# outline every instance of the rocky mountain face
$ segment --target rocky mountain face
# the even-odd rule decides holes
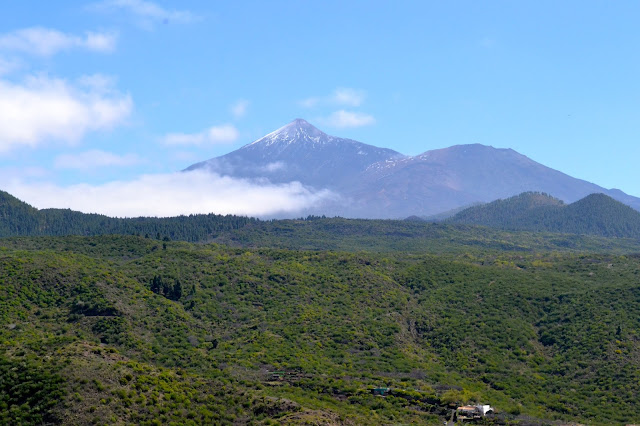
[[[185,170],[205,170],[234,177],[267,180],[273,183],[297,181],[315,189],[330,189],[340,196],[301,213],[333,215],[368,218],[402,218],[413,215],[428,216],[474,204],[488,202],[530,191],[543,192],[570,204],[593,193],[603,193],[640,211],[640,199],[628,195],[619,190],[609,190],[592,183],[572,177],[538,163],[511,149],[499,149],[478,144],[453,146],[448,148],[428,151],[416,156],[405,156],[395,151],[328,135],[300,118],[260,139],[226,155],[192,165]]]

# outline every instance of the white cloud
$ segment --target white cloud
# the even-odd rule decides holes
[[[150,1],[140,0],[106,0],[93,5],[94,8],[100,10],[119,9],[126,10],[142,20],[142,24],[147,26],[154,22],[161,22],[190,23],[199,20],[198,16],[187,10],[169,10],[162,7],[156,3]]]
[[[285,163],[280,161],[269,163],[263,167],[262,166],[262,170],[268,173],[271,173],[285,169],[286,167]]]
[[[114,33],[96,33],[88,32],[85,39],[81,45],[91,50],[105,52],[110,52],[114,50],[116,45],[117,37]]]
[[[306,108],[312,108],[318,105],[322,100],[322,98],[318,97],[312,97],[303,100],[299,102],[300,105]]]
[[[78,80],[79,85],[88,89],[96,93],[106,94],[114,92],[116,80],[112,76],[108,76],[101,74],[93,74],[91,75],[87,75],[81,76]]]
[[[23,63],[21,61],[14,59],[8,59],[0,57],[0,76],[6,75],[14,72],[18,70],[23,67]]]
[[[63,50],[68,50],[72,48],[79,48],[101,52],[110,52],[115,49],[117,37],[114,33],[101,33],[87,32],[84,37],[66,34],[56,30],[39,27],[34,27],[17,30],[0,36],[0,50],[7,50],[16,51],[41,56],[51,56]]]
[[[347,88],[337,88],[332,95],[332,99],[336,104],[354,107],[360,106],[363,102],[365,97],[364,91],[360,90],[353,89]]]
[[[22,165],[16,166],[0,167],[0,182],[4,184],[13,180],[30,179],[44,179],[52,176],[51,170],[36,166],[31,166]],[[3,186],[0,190],[5,190]]]
[[[236,141],[239,136],[239,132],[233,125],[225,124],[226,125],[214,126],[202,132],[189,134],[185,133],[170,133],[163,138],[165,144],[170,145],[194,145],[231,143]]]
[[[98,213],[119,217],[158,216],[162,217],[204,213],[231,214],[254,216],[263,216],[293,213],[335,196],[328,190],[313,192],[297,182],[276,185],[270,184],[259,184],[245,180],[223,177],[205,172],[195,171],[184,173],[145,175],[131,181],[116,181],[98,185],[81,184],[64,187],[51,184],[25,183],[14,180],[2,186],[13,195],[38,208],[69,208],[89,213]]]
[[[247,109],[249,105],[249,101],[242,99],[241,99],[237,101],[231,106],[231,112],[236,119],[241,118],[246,115]]]
[[[338,128],[346,128],[361,127],[374,124],[375,120],[373,116],[364,113],[340,110],[333,113],[328,117],[322,120],[327,125]]]
[[[56,157],[54,163],[56,168],[69,169],[88,170],[100,167],[119,167],[135,165],[142,162],[141,158],[134,154],[119,155],[99,150],[92,150],[76,154],[63,154]]]
[[[81,139],[87,132],[112,128],[126,119],[132,111],[133,103],[129,95],[125,95],[115,92],[107,92],[89,87],[78,87],[64,80],[45,77],[30,77],[20,84],[0,79],[0,152],[7,151],[20,146],[34,147],[47,141],[54,140],[73,143]]]
[[[327,96],[315,97],[310,97],[299,102],[300,105],[306,108],[313,108],[320,105],[333,105],[353,107],[360,106],[364,101],[366,94],[364,90],[349,88],[338,88],[333,91],[333,93]]]

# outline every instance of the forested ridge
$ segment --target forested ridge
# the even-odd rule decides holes
[[[640,212],[603,194],[592,194],[580,200],[568,205],[546,194],[529,192],[503,200],[498,200],[487,204],[471,207],[456,214],[444,222],[452,223],[482,225],[507,230],[523,230],[539,232],[555,232],[596,235],[608,237],[615,237],[640,238]]]
[[[489,241],[521,248],[526,243],[535,242],[534,248],[551,249],[558,241],[556,233],[640,240],[640,213],[625,205],[603,194],[593,194],[570,205],[545,194],[537,193],[524,193],[511,198],[469,208],[440,223],[418,221],[349,219],[311,216],[294,220],[262,220],[241,216],[208,214],[158,218],[151,217],[115,218],[97,214],[87,214],[67,209],[36,209],[5,192],[0,191],[0,237],[23,236],[107,235],[111,234],[144,236],[157,239],[203,242],[215,241],[237,245],[316,249],[415,250],[427,247],[437,240],[445,245],[452,236],[456,238],[454,246],[465,240],[471,245],[474,239],[485,245]],[[560,246],[573,245],[582,250],[592,248],[597,238],[568,237]],[[528,231],[536,235],[502,233],[477,228],[483,226],[505,231]],[[628,242],[607,240],[604,246],[619,245],[627,246]],[[540,233],[553,233],[553,237]]]
[[[21,236],[106,235],[110,234],[150,236],[154,238],[167,238],[188,241],[204,241],[222,232],[240,228],[257,220],[252,218],[230,215],[207,214],[171,217],[167,218],[141,217],[135,218],[114,218],[97,214],[87,214],[67,209],[36,209],[5,192],[0,191],[0,237]]]

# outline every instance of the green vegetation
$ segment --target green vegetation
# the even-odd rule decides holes
[[[256,221],[256,219],[229,215],[225,216],[212,214],[183,216],[167,218],[113,218],[97,214],[87,214],[67,209],[47,209],[39,210],[32,207],[5,192],[0,191],[0,237],[17,236],[25,236],[104,235],[113,234],[146,236],[150,238],[167,240],[172,239],[187,241],[201,241],[206,240],[222,232],[239,228]]]
[[[263,221],[232,216],[205,215],[175,218],[116,219],[64,210],[36,210],[5,193],[0,193],[0,235],[13,237],[0,239],[0,424],[346,424],[441,423],[459,403],[490,403],[499,413],[485,424],[518,424],[572,421],[599,424],[640,422],[640,280],[640,244],[635,212],[599,194],[568,206],[543,194],[529,194],[463,211],[455,217],[495,228],[465,224],[308,217],[300,220]],[[390,388],[384,397],[373,395],[373,388]]]
[[[155,250],[165,248],[168,241],[211,242],[238,247],[264,247],[303,250],[322,250],[388,252],[428,252],[433,253],[456,252],[482,253],[487,250],[540,252],[544,251],[622,253],[640,250],[640,213],[603,195],[593,195],[568,206],[543,194],[528,193],[509,199],[467,209],[445,223],[430,223],[421,221],[375,220],[309,217],[305,219],[264,221],[239,216],[196,215],[167,218],[132,218],[122,219],[58,209],[37,210],[0,190],[0,237],[23,236],[69,236],[123,235],[145,236],[149,241],[115,239],[121,246],[116,255],[125,257],[139,249],[142,244]],[[58,250],[71,250],[77,245],[98,244],[102,245],[110,239],[76,239],[51,240]]]
[[[46,363],[40,363],[28,358],[20,360],[0,357],[0,424],[38,424],[56,422],[57,418],[51,411],[59,402],[64,393],[61,388],[63,381],[61,377],[53,372],[51,366]]]
[[[511,245],[487,238],[475,227],[465,239],[462,226],[403,224],[433,233],[428,252],[393,251],[394,244],[403,244],[401,237],[388,243],[383,236],[398,229],[392,221],[318,220],[265,222],[238,230],[255,236],[267,226],[295,230],[302,244],[328,245],[386,247],[375,251],[306,251],[295,248],[235,247],[163,241],[133,236],[15,238],[0,240],[0,370],[11,373],[11,380],[0,380],[0,423],[13,416],[25,424],[55,423],[78,424],[168,424],[172,422],[192,424],[301,424],[441,423],[452,407],[462,403],[491,403],[498,411],[497,423],[562,420],[604,424],[640,422],[640,288],[640,259],[617,244],[618,254],[541,250],[542,243],[567,236],[520,234],[520,244]],[[294,244],[284,231],[254,239],[253,243]],[[388,397],[373,396],[371,389],[381,386],[392,388]],[[319,238],[337,230],[345,237],[341,240]],[[363,225],[382,225],[374,234],[363,231]],[[436,243],[447,241],[439,254]],[[597,239],[602,250],[607,239]]]
[[[240,228],[219,234],[211,241],[231,246],[255,248],[266,247],[299,250],[361,251],[388,253],[413,252],[440,254],[447,253],[470,253],[480,255],[495,251],[522,252],[531,253],[553,251],[581,253],[585,251],[607,253],[619,253],[640,252],[640,240],[628,238],[606,238],[601,236],[500,230],[483,226],[386,220],[371,220],[332,218],[312,218],[304,220],[285,220],[256,222]]]
[[[503,200],[499,200],[486,204],[469,208],[458,213],[445,221],[450,223],[482,225],[500,229],[553,232],[560,232],[574,234],[585,234],[614,237],[640,238],[640,213],[633,209],[603,194],[592,194],[574,203],[567,205],[545,194],[529,192]]]

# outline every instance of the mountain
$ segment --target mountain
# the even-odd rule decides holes
[[[389,149],[379,148],[352,140],[327,135],[303,119],[297,119],[283,127],[237,150],[225,155],[192,165],[185,171],[204,170],[220,174],[243,178],[265,178],[274,183],[284,183],[294,181],[299,181],[311,187],[336,189],[344,186],[373,163],[404,157],[399,153]]]
[[[447,220],[448,223],[483,225],[508,230],[524,230],[596,235],[610,237],[621,237],[640,238],[640,213],[626,205],[604,194],[592,194],[580,200],[568,205],[557,199],[546,194],[529,192],[517,196],[466,209]]]
[[[618,190],[608,190],[589,182],[572,177],[538,163],[511,149],[499,149],[478,144],[453,146],[448,148],[430,151],[414,157],[408,157],[371,165],[361,177],[360,185],[352,195],[363,206],[367,205],[372,211],[384,211],[388,217],[415,215],[431,215],[479,202],[488,202],[530,191],[547,193],[566,202],[573,202],[593,193],[604,193],[640,211],[640,199],[628,195]]]
[[[428,151],[416,156],[404,156],[398,152],[328,135],[302,119],[297,119],[285,126],[231,153],[192,165],[185,170],[207,170],[218,174],[278,183],[297,181],[311,188],[332,190],[338,197],[300,213],[363,218],[402,218],[410,216],[422,217],[436,215],[463,207],[509,197],[528,191],[543,192],[570,204],[592,193],[603,193],[640,211],[640,200],[616,189],[609,190],[592,183],[572,177],[538,163],[511,149],[499,149],[478,144],[453,146],[448,148]]]
[[[473,206],[463,210],[453,215],[444,222],[450,223],[475,224],[505,229],[505,228],[512,229],[520,226],[532,228],[534,219],[557,213],[565,204],[560,200],[543,193],[527,192],[510,198],[497,200],[489,203]]]
[[[4,191],[0,191],[0,236],[27,235],[35,230],[39,228],[39,210],[33,207]]]

